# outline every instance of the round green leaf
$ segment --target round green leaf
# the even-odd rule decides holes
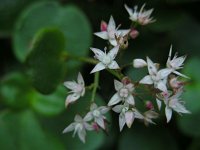
[[[26,76],[21,73],[16,72],[14,73],[9,74],[1,81],[0,86],[0,96],[5,104],[13,108],[18,108],[16,109],[25,108],[29,105],[30,101],[30,93],[32,90],[30,86],[30,84],[27,80]]]
[[[65,105],[66,89],[65,91],[64,86],[59,86],[55,92],[49,95],[43,95],[39,93],[35,92],[31,101],[31,105],[34,110],[38,113],[47,116],[54,116],[60,114],[65,109]]]
[[[28,56],[27,63],[30,69],[29,74],[31,77],[33,85],[36,89],[42,93],[47,94],[48,94],[54,91],[59,83],[62,81],[64,74],[65,65],[64,64],[64,60],[62,57],[62,55],[64,47],[64,35],[59,30],[51,28],[47,28],[38,32],[34,39],[33,45],[31,49],[30,53]]]
[[[30,45],[32,45],[33,36],[34,36],[36,32],[42,28],[49,27],[55,27],[61,30],[64,34],[67,43],[64,48],[71,54],[78,56],[85,56],[88,54],[88,50],[91,43],[91,30],[90,25],[85,15],[75,6],[69,5],[62,7],[58,3],[54,2],[44,2],[42,3],[38,3],[28,8],[23,12],[16,25],[14,37],[14,47],[15,53],[18,59],[23,62],[26,58]],[[70,66],[76,66],[79,64],[72,62],[68,62]]]
[[[119,150],[160,150],[176,150],[178,149],[175,141],[173,137],[169,132],[170,131],[166,131],[166,129],[160,129],[157,127],[155,128],[137,127],[133,126],[135,127],[131,130],[127,130],[124,132],[123,133],[119,141]]]
[[[50,137],[49,139],[49,134],[47,135],[40,126],[40,125],[33,113],[30,111],[22,111],[20,112],[5,112],[0,114],[0,120],[1,124],[0,125],[0,129],[4,128],[6,132],[2,133],[6,135],[4,135],[0,137],[0,138],[11,137],[11,139],[6,139],[9,141],[5,144],[10,144],[8,142],[12,140],[15,147],[14,149],[27,150],[42,150],[40,149],[47,150],[57,150],[55,149],[63,150],[65,149],[62,143],[58,141],[55,137]],[[1,141],[0,146],[0,147],[4,149],[5,150],[10,147],[1,147],[5,145]]]

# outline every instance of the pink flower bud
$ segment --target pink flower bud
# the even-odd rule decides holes
[[[135,39],[139,34],[139,33],[136,29],[132,28],[129,34],[132,39]]]
[[[127,77],[125,77],[122,79],[122,83],[125,85],[129,84],[130,82],[131,84],[131,80]]]
[[[154,109],[153,103],[150,101],[146,101],[146,103],[145,104],[147,109],[150,110]]]
[[[134,59],[133,62],[133,67],[136,68],[141,68],[147,66],[146,60],[145,62],[143,59]]]
[[[97,132],[101,129],[100,128],[96,122],[93,122],[92,125],[93,129]]]
[[[107,31],[107,23],[106,22],[102,20],[101,22],[100,29],[102,31]]]

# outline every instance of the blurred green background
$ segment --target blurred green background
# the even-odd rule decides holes
[[[149,1],[137,0],[0,0],[0,7],[0,99],[0,150],[7,150],[97,150],[106,149],[133,150],[200,150],[200,68],[200,15],[199,8],[200,4],[199,0],[153,0]],[[108,135],[102,132],[96,133],[88,133],[86,140],[86,144],[82,144],[77,137],[73,138],[71,133],[62,135],[62,131],[67,125],[73,121],[75,113],[84,114],[88,108],[90,92],[87,92],[86,96],[66,110],[64,107],[64,102],[67,95],[67,90],[62,86],[63,81],[68,80],[75,79],[79,71],[81,71],[88,86],[93,80],[93,76],[89,74],[93,66],[73,60],[69,60],[65,57],[67,53],[71,55],[83,57],[92,55],[89,50],[90,47],[104,48],[107,43],[99,38],[94,37],[92,33],[100,30],[100,24],[101,20],[109,21],[111,13],[115,19],[117,24],[121,24],[121,28],[128,28],[130,24],[126,10],[124,8],[124,3],[130,6],[141,5],[146,2],[146,9],[154,8],[153,16],[157,21],[151,25],[137,28],[140,34],[137,39],[129,41],[129,47],[124,53],[123,59],[119,60],[119,64],[129,63],[135,58],[144,58],[148,55],[156,62],[160,62],[164,65],[166,61],[170,45],[173,45],[174,52],[178,51],[180,55],[187,54],[187,58],[183,72],[191,78],[183,98],[186,103],[186,107],[193,113],[189,115],[180,116],[174,113],[172,121],[168,124],[166,122],[163,109],[158,120],[156,120],[157,125],[151,125],[147,128],[140,121],[135,121],[131,129],[124,128],[122,133],[119,132],[118,123],[118,115],[113,113],[107,114],[110,121]],[[96,102],[100,104],[106,104],[114,93],[113,80],[113,76],[103,70],[100,79],[100,86],[99,95],[97,95]],[[133,79],[138,81],[146,72],[143,70],[136,70],[130,68],[123,71]],[[140,102],[136,101],[139,108]]]

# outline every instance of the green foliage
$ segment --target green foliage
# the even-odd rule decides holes
[[[64,59],[62,57],[63,52],[64,48],[64,36],[59,30],[55,29],[45,29],[40,31],[39,31],[37,35],[35,36],[32,48],[31,49],[30,53],[28,56],[27,62],[29,67],[30,67],[29,75],[31,76],[33,85],[36,89],[42,93],[47,94],[48,94],[54,91],[59,83],[62,81],[64,74],[65,67],[64,63]]]
[[[160,128],[160,130],[157,126],[156,128],[150,127],[149,128],[143,127],[134,126],[132,130],[133,131],[125,131],[121,137],[119,144],[119,150],[160,150],[176,150],[178,149],[175,141],[172,135],[165,129]]]
[[[50,27],[54,27],[60,29],[64,34],[66,40],[66,44],[64,49],[68,51],[68,53],[78,56],[85,56],[88,54],[88,50],[91,43],[91,32],[90,25],[85,15],[76,7],[72,5],[68,5],[64,7],[60,6],[57,2],[44,2],[43,3],[39,3],[32,5],[23,12],[16,25],[14,37],[14,51],[18,59],[23,63],[29,51],[29,49],[32,44],[34,35],[42,28]],[[71,69],[75,67],[80,66],[80,63],[77,63],[70,61],[67,66]]]
[[[58,149],[60,150],[64,150],[64,147],[62,143],[60,143],[58,139],[49,135],[47,135],[40,126],[40,125],[35,116],[32,112],[27,110],[28,111],[17,112],[5,111],[0,113],[0,123],[1,121],[0,128],[0,141],[1,141],[0,145],[1,149],[6,150],[10,150],[10,149],[14,150],[16,149],[25,150],[29,149],[30,150],[42,150],[40,149],[47,150],[54,150]]]

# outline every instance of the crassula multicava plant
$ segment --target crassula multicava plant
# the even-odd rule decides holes
[[[122,65],[117,62],[117,58],[121,52],[123,50],[128,48],[128,40],[135,39],[139,35],[139,31],[135,28],[140,25],[144,26],[156,21],[151,15],[153,13],[153,9],[145,10],[145,4],[138,11],[138,6],[135,6],[133,10],[125,4],[124,6],[128,14],[131,21],[131,26],[127,29],[120,29],[120,25],[117,27],[113,16],[111,16],[109,22],[101,21],[99,32],[95,32],[94,35],[104,40],[108,40],[108,46],[102,50],[98,48],[89,48],[94,54],[94,58],[89,58],[91,63],[95,65],[89,74],[94,74],[94,82],[91,86],[92,93],[90,106],[88,106],[87,113],[75,116],[74,122],[70,124],[64,129],[63,133],[74,131],[73,136],[77,134],[81,141],[85,143],[86,139],[86,132],[91,131],[108,130],[107,122],[108,122],[106,115],[109,111],[112,111],[119,115],[118,120],[119,129],[121,132],[126,124],[130,129],[136,119],[141,120],[145,125],[156,124],[154,120],[159,117],[159,113],[162,107],[164,107],[167,123],[171,120],[173,112],[177,112],[179,114],[190,113],[190,111],[185,108],[184,103],[181,96],[184,91],[185,82],[180,79],[184,78],[188,79],[190,78],[178,71],[183,68],[183,64],[186,58],[185,56],[178,57],[177,53],[173,58],[172,56],[172,46],[170,47],[169,54],[166,58],[166,66],[162,69],[159,63],[154,63],[148,55],[145,59],[139,58],[135,58],[129,66],[135,69],[146,68],[148,74],[144,76],[138,81],[133,81],[131,77],[127,76],[122,72],[124,65]],[[112,96],[107,99],[107,106],[98,106],[95,101],[95,96],[99,83],[100,72],[105,71],[105,70],[112,74],[115,78],[113,80],[113,90],[115,90]],[[83,76],[79,72],[78,74],[77,81],[68,81],[64,82],[64,86],[70,90],[68,93],[65,104],[66,108],[73,104],[78,103],[80,98],[84,96],[86,91],[86,87]],[[150,95],[157,105],[157,107],[154,106],[152,101],[144,99],[142,94],[137,91],[138,87],[144,89]],[[141,100],[144,104],[145,111],[139,110],[137,102]]]

